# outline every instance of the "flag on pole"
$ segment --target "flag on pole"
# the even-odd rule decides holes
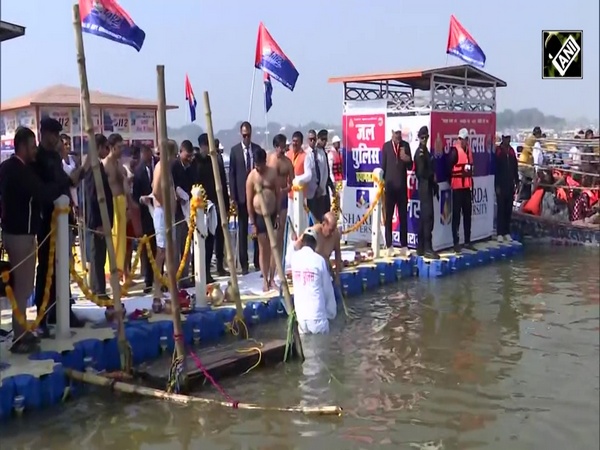
[[[262,22],[259,26],[255,57],[255,68],[263,71],[279,82],[291,91],[293,91],[299,74],[291,61],[285,54],[270,34]]]
[[[453,14],[451,15],[447,47],[446,53],[454,56],[464,61],[469,64],[482,68],[485,67],[486,57],[483,51],[476,41],[460,23]]]
[[[191,122],[194,122],[196,119],[196,112],[197,102],[190,82],[187,73],[185,79],[185,98],[188,103],[190,111]]]
[[[265,104],[266,112],[268,113],[272,106],[272,97],[273,87],[271,82],[270,75],[266,72],[264,72],[264,84],[265,100]]]
[[[127,12],[118,4],[116,0],[79,0],[79,9],[83,32],[88,33],[123,44],[133,47],[139,52],[143,45],[145,38],[145,32],[135,24]]]

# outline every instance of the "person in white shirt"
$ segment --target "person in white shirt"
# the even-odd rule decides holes
[[[579,170],[582,158],[581,155],[581,150],[575,145],[569,149],[569,156],[571,160],[571,165],[570,163],[571,168],[576,169],[574,170]],[[581,139],[581,135],[576,135],[575,134],[574,139]]]
[[[302,236],[303,247],[292,255],[291,264],[294,293],[294,300],[299,332],[303,334],[327,334],[329,330],[329,320],[333,320],[337,313],[337,306],[330,274],[325,259],[316,252],[317,242],[316,232],[312,229],[307,229]]]
[[[532,154],[534,167],[536,171],[540,167],[544,165],[544,154],[541,145],[539,141],[542,137],[542,132],[540,127],[536,126],[533,130],[532,134],[536,139],[536,141],[532,148]]]

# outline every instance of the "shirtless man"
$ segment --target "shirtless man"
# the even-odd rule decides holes
[[[315,225],[309,229],[316,230],[317,238],[317,245],[316,252],[325,258],[331,268],[330,260],[332,252],[335,252],[335,268],[332,274],[333,275],[336,286],[340,286],[340,273],[343,268],[341,253],[341,234],[337,226],[336,215],[332,212],[327,212],[324,216],[322,223]],[[294,244],[294,250],[302,249],[302,235]]]
[[[267,166],[267,155],[264,149],[258,148],[254,156],[254,168],[247,177],[246,188],[247,207],[250,226],[258,241],[260,260],[260,268],[263,278],[263,291],[268,291],[275,288],[274,280],[275,266],[271,264],[272,254],[265,221],[265,217],[269,216],[275,228],[279,222],[278,214],[281,203],[281,193],[278,174],[275,168]],[[262,204],[254,187],[258,183],[262,185],[262,193],[266,210],[262,210]]]
[[[113,240],[119,273],[123,276],[125,267],[126,247],[126,231],[128,195],[128,189],[125,169],[120,161],[122,153],[123,139],[120,134],[114,133],[108,137],[109,155],[101,162],[103,163],[113,197],[114,217],[112,232]],[[109,269],[108,262],[105,270]]]
[[[144,196],[140,197],[140,202],[146,205],[153,205],[152,212],[156,241],[156,253],[155,257],[156,267],[161,270],[165,261],[166,249],[166,228],[163,204],[163,196],[161,179],[163,170],[170,170],[169,162],[170,160],[169,156],[175,155],[177,151],[177,145],[175,141],[169,140],[168,147],[168,155],[163,155],[156,166],[153,174],[152,187],[152,194],[149,196]],[[159,313],[162,309],[162,291],[161,293],[162,283],[161,278],[155,272],[154,277],[154,291],[153,310]],[[177,203],[174,186],[171,184],[171,190],[172,198],[171,202],[172,210],[173,219],[175,215],[175,206]],[[175,237],[175,232],[172,236]]]
[[[277,233],[277,240],[279,251],[283,253],[283,247],[285,228],[287,219],[288,201],[288,194],[291,190],[294,173],[294,168],[292,162],[285,154],[287,147],[287,142],[286,138],[283,134],[279,134],[274,137],[273,142],[274,152],[268,155],[267,160],[267,165],[275,169],[278,175],[281,201],[280,200],[279,219]]]

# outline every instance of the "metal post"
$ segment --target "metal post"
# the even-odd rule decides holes
[[[294,197],[292,212],[293,210],[293,219],[294,231],[298,239],[304,231],[308,226],[308,217],[304,209],[304,189],[294,190],[293,195],[293,199]]]

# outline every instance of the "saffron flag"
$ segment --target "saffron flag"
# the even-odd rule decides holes
[[[285,54],[270,34],[262,22],[259,26],[258,34],[255,57],[255,68],[263,71],[279,82],[291,91],[293,91],[299,74],[291,61]]]
[[[266,72],[264,72],[264,85],[265,99],[265,103],[266,113],[267,111],[268,113],[272,106],[272,97],[273,87],[271,82],[270,75]]]
[[[191,122],[194,122],[196,119],[196,110],[197,102],[190,82],[187,73],[185,79],[185,98],[188,104],[190,111]]]
[[[83,32],[89,33],[104,38],[133,47],[139,52],[143,45],[145,38],[145,32],[136,25],[126,11],[118,4],[116,0],[79,0],[79,9]]]
[[[483,51],[476,41],[460,23],[453,14],[451,15],[447,47],[446,53],[454,56],[464,61],[469,64],[482,68],[485,66],[486,57]]]

